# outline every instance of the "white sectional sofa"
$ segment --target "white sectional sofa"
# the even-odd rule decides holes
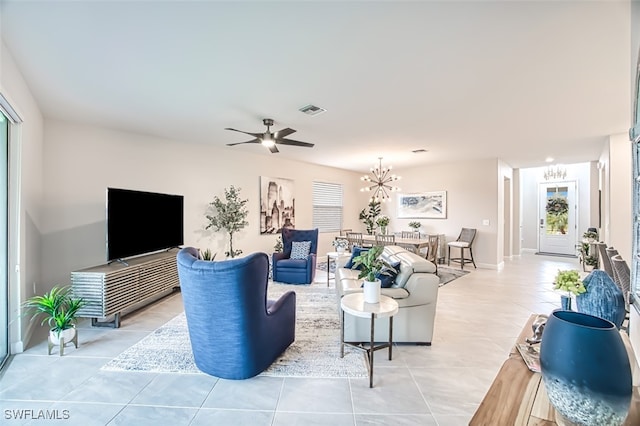
[[[399,246],[385,246],[381,257],[390,264],[400,262],[399,273],[392,288],[382,288],[382,294],[393,298],[399,303],[399,311],[394,317],[393,342],[412,342],[429,345],[432,341],[439,283],[435,265],[426,259]],[[361,285],[363,280],[357,278],[360,271],[343,268],[336,269],[336,289],[338,297],[338,313],[342,295],[363,291]],[[370,340],[370,320],[363,318],[359,318],[346,314],[345,319],[345,342],[366,342]],[[375,340],[379,342],[388,341],[388,318],[377,319],[375,330]]]

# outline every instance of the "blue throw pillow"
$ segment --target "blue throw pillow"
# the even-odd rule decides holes
[[[291,252],[290,259],[296,259],[305,260],[308,258],[310,251],[311,241],[304,241],[300,242],[294,241],[292,244],[292,248]]]
[[[358,247],[359,246],[355,246],[353,247],[352,248],[352,253],[351,257],[344,267],[348,269],[352,269],[354,263],[353,259],[358,256],[367,251],[368,251],[368,248]],[[359,267],[355,269],[360,269],[360,267]]]
[[[376,278],[381,280],[381,288],[389,288],[393,285],[398,274],[400,269],[400,262],[396,262],[389,265],[396,270],[394,271],[386,267],[382,270],[387,271],[389,275],[385,274],[381,272],[376,274]]]

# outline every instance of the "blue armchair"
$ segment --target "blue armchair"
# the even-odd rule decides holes
[[[282,228],[283,252],[273,254],[273,258],[272,268],[274,281],[292,284],[308,284],[312,283],[315,276],[318,238],[318,229],[308,230],[299,230],[288,228]],[[292,258],[293,242],[299,243],[310,242],[309,252],[306,259]]]
[[[199,260],[197,249],[188,246],[178,253],[177,263],[182,296],[195,363],[200,370],[213,376],[228,379],[244,379],[252,377],[267,369],[277,357],[284,352],[295,339],[295,319],[296,297],[294,292],[288,291],[276,301],[267,300],[268,270],[269,261],[266,253],[254,253],[242,258],[214,262]]]

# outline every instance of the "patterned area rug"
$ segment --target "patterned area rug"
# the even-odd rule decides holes
[[[470,271],[466,270],[462,270],[459,268],[453,268],[442,265],[438,265],[438,272],[437,274],[440,280],[439,286],[441,287],[450,282],[456,279],[469,273]],[[317,262],[316,269],[323,271],[327,271],[327,262],[321,262]],[[330,273],[335,273],[335,263],[331,262],[331,268]]]
[[[345,357],[340,359],[340,325],[334,288],[328,288],[321,283],[310,285],[290,285],[275,283],[269,285],[269,298],[276,299],[285,292],[291,290],[295,291],[297,296],[296,305],[296,340],[262,375],[288,377],[368,377],[363,351],[345,347]],[[137,343],[103,366],[102,370],[170,373],[183,373],[204,374],[195,366],[184,313],[182,313]]]

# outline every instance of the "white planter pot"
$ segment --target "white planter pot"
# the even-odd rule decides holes
[[[49,338],[51,343],[54,345],[59,345],[61,338],[63,338],[65,343],[71,342],[75,336],[76,332],[76,328],[71,328],[63,330],[59,333],[52,330],[50,330]]]
[[[336,249],[337,253],[344,253],[346,249],[343,247],[337,247]]]
[[[379,303],[381,290],[381,280],[376,280],[372,282],[365,280],[363,288],[364,298],[365,303],[375,304]]]

